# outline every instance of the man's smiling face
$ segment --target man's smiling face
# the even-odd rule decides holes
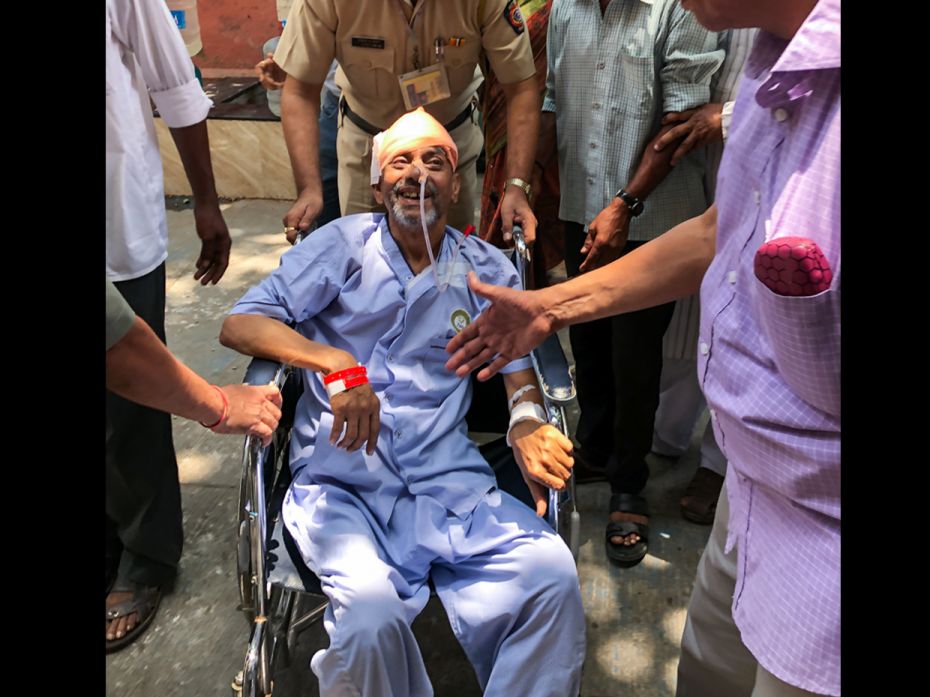
[[[431,227],[436,221],[445,216],[451,203],[457,200],[459,189],[459,177],[453,170],[443,147],[429,146],[398,154],[385,165],[379,185],[375,188],[375,198],[387,208],[388,215],[406,229],[420,225],[420,209],[419,204],[421,167],[428,175],[424,195],[424,205],[427,227]]]

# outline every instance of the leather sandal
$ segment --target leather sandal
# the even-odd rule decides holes
[[[624,567],[631,567],[636,565],[645,557],[648,550],[649,525],[628,521],[612,521],[607,524],[605,542],[607,555],[610,560]],[[645,516],[649,516],[648,505],[646,499],[637,495],[626,493],[611,494],[609,509],[611,513],[616,512],[628,513]],[[615,544],[610,541],[613,536],[628,536],[635,533],[640,538],[634,545]]]
[[[139,619],[138,623],[122,637],[106,641],[106,653],[109,654],[122,649],[137,639],[145,630],[154,618],[161,598],[161,589],[157,587],[143,586],[132,583],[125,584],[117,583],[110,592],[130,592],[134,595],[129,599],[106,609],[106,621],[107,625],[120,618],[136,613]]]

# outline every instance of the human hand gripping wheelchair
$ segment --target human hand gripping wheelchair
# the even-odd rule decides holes
[[[252,386],[273,383],[281,389],[284,402],[281,421],[269,447],[263,448],[260,439],[250,436],[245,441],[238,507],[237,571],[241,608],[251,628],[243,669],[235,677],[231,686],[234,697],[269,697],[273,691],[273,669],[278,661],[289,666],[297,641],[298,634],[321,619],[328,603],[317,578],[305,564],[281,517],[281,505],[292,478],[289,463],[290,435],[296,404],[302,392],[301,371],[264,359],[252,359],[243,382]],[[471,433],[496,434],[494,439],[478,447],[496,474],[499,487],[536,510],[512,452],[503,437],[510,419],[501,376],[480,384],[472,375],[473,399],[466,419]],[[575,390],[558,336],[552,335],[532,353],[532,362],[543,395],[549,422],[568,437],[565,408],[575,397]],[[562,536],[577,561],[581,521],[576,505],[574,477],[561,492],[550,488],[546,517],[553,529]],[[515,265],[524,284],[529,253],[520,227],[513,228]],[[313,608],[305,613],[298,599],[304,593],[313,599]]]

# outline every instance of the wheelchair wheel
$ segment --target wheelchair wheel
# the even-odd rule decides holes
[[[249,472],[249,452],[244,453],[244,473],[240,481],[238,505],[237,554],[237,572],[240,600],[240,607],[250,627],[254,622],[256,615],[256,592],[263,592],[257,587],[259,583],[252,561],[252,539],[251,512],[256,498],[252,489],[252,478]],[[284,493],[278,491],[284,480],[289,481],[289,471],[282,476],[282,469],[288,467],[288,456],[290,437],[290,431],[283,432],[279,429],[271,443],[264,453],[264,465],[260,484],[264,490],[264,500],[268,502]]]

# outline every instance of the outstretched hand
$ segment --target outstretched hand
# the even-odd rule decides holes
[[[488,380],[510,361],[525,356],[543,341],[553,330],[551,319],[545,314],[543,305],[539,298],[540,291],[518,291],[510,288],[488,284],[480,281],[474,272],[468,272],[468,284],[473,292],[491,301],[491,305],[476,319],[447,344],[446,351],[452,354],[445,367],[462,378],[484,364],[491,363],[477,374],[479,382]]]

